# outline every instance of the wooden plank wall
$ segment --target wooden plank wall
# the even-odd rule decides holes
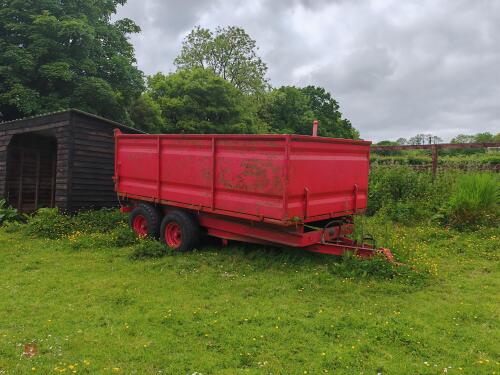
[[[7,176],[6,178],[7,170],[7,148],[10,141],[10,136],[7,136],[6,132],[0,129],[0,199],[5,197],[6,193],[6,182]]]
[[[73,112],[72,128],[74,133],[73,144],[73,153],[71,173],[71,187],[70,210],[80,209],[118,206],[112,178],[114,174],[114,127],[109,124],[103,124],[100,120]]]

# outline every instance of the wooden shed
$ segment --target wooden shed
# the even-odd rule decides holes
[[[140,131],[101,117],[77,110],[71,109],[65,111],[0,123],[0,197],[5,197],[12,206],[24,212],[29,212],[41,207],[58,207],[64,210],[73,211],[79,209],[116,206],[117,202],[112,179],[114,168],[114,142],[113,129],[118,128],[125,133],[140,133]]]

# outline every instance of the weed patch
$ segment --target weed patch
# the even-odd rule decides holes
[[[73,214],[60,213],[58,209],[41,208],[28,219],[26,226],[24,228],[27,234],[38,238],[55,239],[60,239],[72,235],[76,237],[80,234],[103,233],[116,233],[117,228],[123,229],[126,224],[126,216],[114,209],[105,209],[90,211],[84,211]]]
[[[7,223],[15,222],[19,222],[24,220],[24,216],[20,214],[19,214],[17,210],[8,205],[5,199],[0,199],[0,225]]]
[[[133,248],[131,255],[130,253],[130,258],[135,260],[151,258],[159,258],[164,256],[171,251],[167,250],[165,246],[161,242],[146,238],[144,238],[139,240],[137,244]]]

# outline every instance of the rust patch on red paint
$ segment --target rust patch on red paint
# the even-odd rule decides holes
[[[281,194],[283,190],[283,182],[281,177],[282,173],[282,166],[278,165],[272,161],[268,160],[243,160],[238,171],[228,167],[220,170],[220,174],[217,182],[225,188],[242,191],[266,193]]]

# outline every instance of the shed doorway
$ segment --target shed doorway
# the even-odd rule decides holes
[[[8,203],[22,212],[32,212],[41,207],[55,207],[55,182],[56,176],[57,142],[54,137],[43,133],[33,132],[35,133],[20,134],[14,136],[9,144],[7,151],[7,169],[6,194]]]

